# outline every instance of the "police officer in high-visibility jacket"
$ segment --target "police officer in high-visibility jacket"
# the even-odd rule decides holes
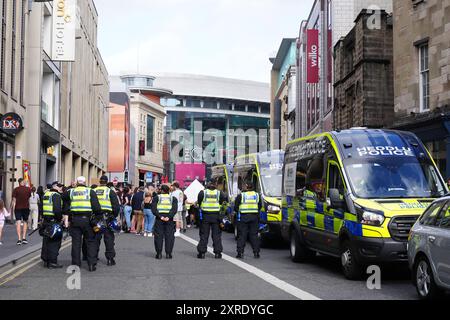
[[[152,212],[156,218],[153,232],[156,255],[156,259],[162,259],[163,242],[165,242],[166,259],[172,259],[172,255],[175,239],[175,223],[173,219],[178,209],[178,200],[170,194],[170,188],[166,185],[161,185],[161,192],[158,196],[154,196],[152,202]]]
[[[62,209],[62,201],[60,193],[62,192],[62,185],[55,181],[51,186],[51,189],[46,191],[42,199],[43,207],[43,222],[41,228],[42,231],[49,228],[55,224],[61,224],[63,218]],[[53,269],[62,268],[62,265],[58,264],[57,260],[62,241],[62,237],[56,237],[52,238],[49,234],[42,232],[43,239],[41,251],[41,259],[43,260],[45,268]]]
[[[204,259],[207,251],[208,239],[211,230],[215,257],[217,259],[222,258],[222,254],[223,249],[221,239],[221,231],[220,227],[221,221],[221,207],[223,203],[227,202],[227,199],[223,192],[217,190],[214,181],[208,181],[206,190],[202,191],[198,194],[198,199],[197,203],[200,209],[200,220],[201,220],[199,229],[200,240],[197,247],[198,255],[198,259]]]
[[[249,239],[255,258],[260,258],[260,245],[258,237],[259,222],[261,207],[261,202],[259,194],[254,191],[253,184],[248,183],[244,192],[237,196],[235,200],[236,222],[238,238],[237,239],[237,256],[235,257],[242,259],[243,257],[246,241]]]
[[[108,180],[108,176],[102,176],[100,179],[100,186],[94,189],[97,195],[101,208],[102,212],[107,223],[109,226],[109,223],[116,219],[120,212],[120,207],[119,200],[116,193],[107,186]],[[115,237],[113,231],[108,228],[102,233],[97,234],[97,257],[98,259],[98,254],[101,243],[102,234],[104,238],[105,248],[105,256],[107,260],[107,265],[112,266],[116,264],[115,259],[116,254],[114,246]]]
[[[86,178],[82,176],[77,178],[77,186],[64,193],[62,197],[64,204],[64,213],[69,214],[70,224],[70,234],[72,238],[72,249],[71,254],[72,260],[72,264],[81,267],[81,250],[83,237],[86,241],[87,247],[87,259],[89,270],[91,272],[96,270],[97,260],[97,243],[95,234],[91,223],[91,219],[93,215],[101,219],[102,215],[101,207],[96,192],[90,188],[86,187]]]

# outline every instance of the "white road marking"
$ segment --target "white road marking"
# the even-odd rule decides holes
[[[321,300],[321,299],[288,283],[245,262],[239,260],[228,255],[222,253],[223,259],[262,279],[270,284],[295,297],[302,300]],[[181,234],[180,238],[196,246],[199,242],[185,235]],[[208,247],[208,253],[214,254],[212,247]]]
[[[40,254],[34,257],[15,267],[8,270],[2,274],[0,276],[0,287],[1,286],[6,283],[16,278],[31,268],[35,266],[41,262],[40,258]],[[65,249],[71,245],[71,241],[67,241],[69,242],[63,244],[60,249],[60,252]],[[13,274],[12,273],[19,269],[19,271]],[[38,261],[33,262],[33,261],[38,259]],[[2,280],[1,279],[5,278],[6,279]]]

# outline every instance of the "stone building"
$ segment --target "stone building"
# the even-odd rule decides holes
[[[392,16],[383,11],[380,15],[380,21],[379,28],[372,28],[368,21],[373,15],[363,9],[356,19],[355,26],[348,35],[338,41],[334,48],[334,96],[333,129],[338,130],[364,126],[373,128],[391,126],[394,118],[393,77],[393,35]]]
[[[450,1],[396,0],[394,4],[394,77],[395,113],[396,117],[395,128],[412,131],[417,134],[425,144],[438,165],[443,175],[450,178],[450,164],[447,160],[450,156]]]

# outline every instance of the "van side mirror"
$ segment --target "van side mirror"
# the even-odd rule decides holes
[[[345,207],[345,201],[342,199],[338,189],[329,189],[329,195],[332,209],[344,209]]]

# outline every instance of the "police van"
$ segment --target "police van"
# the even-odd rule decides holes
[[[280,237],[282,183],[282,169],[284,158],[284,151],[280,150],[271,151],[245,155],[236,158],[233,168],[232,190],[234,195],[241,193],[245,184],[251,183],[255,189],[256,192],[260,194],[262,205],[260,216],[260,234],[263,244],[271,239]],[[233,225],[234,223],[234,212],[233,214]]]
[[[211,178],[216,184],[218,190],[223,192],[229,201],[222,209],[225,213],[225,217],[223,223],[223,227],[224,231],[233,232],[233,226],[231,222],[231,218],[233,210],[232,204],[235,197],[232,192],[232,182],[233,164],[228,164],[226,165],[218,165],[211,168]]]
[[[348,279],[358,279],[362,274],[366,265],[390,262],[407,262],[407,243],[409,231],[419,216],[433,200],[446,194],[448,190],[432,158],[420,140],[412,133],[389,130],[371,130],[363,128],[352,129],[321,134],[303,138],[288,143],[285,156],[283,174],[283,191],[281,232],[284,239],[289,242],[291,259],[295,262],[303,262],[320,253],[340,258],[343,272]]]

